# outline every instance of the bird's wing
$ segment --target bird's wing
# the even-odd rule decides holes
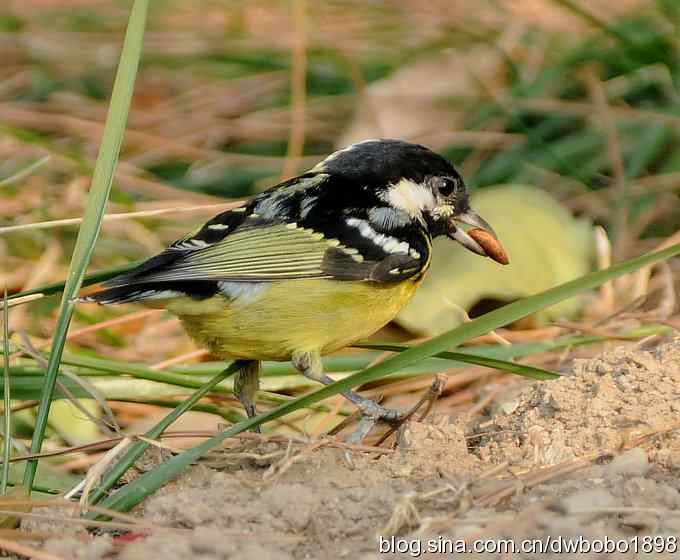
[[[350,246],[343,240],[298,224],[265,219],[255,213],[228,211],[210,220],[197,234],[178,241],[157,256],[150,259],[128,274],[112,279],[106,286],[116,287],[144,284],[214,281],[262,282],[304,278],[334,278],[340,280],[366,280],[378,282],[395,282],[416,274],[420,268],[420,260],[405,252],[387,251],[374,247],[364,257],[361,246]],[[364,243],[371,243],[366,239],[360,239]]]

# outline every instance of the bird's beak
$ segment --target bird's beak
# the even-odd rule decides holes
[[[499,241],[495,232],[489,223],[480,216],[473,209],[469,209],[465,212],[454,216],[449,220],[449,228],[448,237],[455,240],[469,250],[483,256],[487,256],[501,264],[508,264],[508,257]],[[461,223],[473,227],[467,232],[461,228],[456,226],[455,222]]]

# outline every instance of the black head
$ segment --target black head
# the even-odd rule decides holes
[[[380,184],[395,184],[404,178],[420,184],[429,176],[453,176],[460,180],[460,176],[449,162],[438,154],[421,145],[393,139],[370,139],[353,144],[330,155],[314,169],[334,174],[341,175],[352,181],[375,185]]]
[[[491,226],[470,208],[467,188],[461,176],[449,161],[424,146],[394,139],[372,139],[357,143],[333,153],[311,171],[343,177],[348,184],[358,185],[374,194],[382,203],[407,214],[425,225],[432,236],[447,235],[474,252],[485,254],[484,249],[460,228],[455,226],[455,221],[483,229],[495,236]]]

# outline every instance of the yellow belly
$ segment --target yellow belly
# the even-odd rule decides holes
[[[344,282],[322,279],[309,279],[269,283],[257,297],[232,300],[219,296],[200,302],[185,298],[169,301],[165,307],[180,318],[186,330],[195,341],[223,359],[289,360],[293,352],[314,351],[326,354],[347,346],[374,333],[390,321],[409,300],[419,284],[419,280],[409,280],[393,285],[384,285],[362,282]]]

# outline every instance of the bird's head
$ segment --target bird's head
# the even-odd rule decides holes
[[[438,154],[421,145],[390,139],[373,139],[360,142],[332,154],[315,167],[313,171],[341,175],[347,178],[351,184],[359,185],[365,195],[375,199],[374,205],[386,205],[426,227],[432,237],[446,235],[477,254],[488,256],[500,263],[507,264],[507,259],[492,227],[470,207],[468,189],[462,178],[450,162]],[[461,225],[469,226],[478,231],[471,236]]]

